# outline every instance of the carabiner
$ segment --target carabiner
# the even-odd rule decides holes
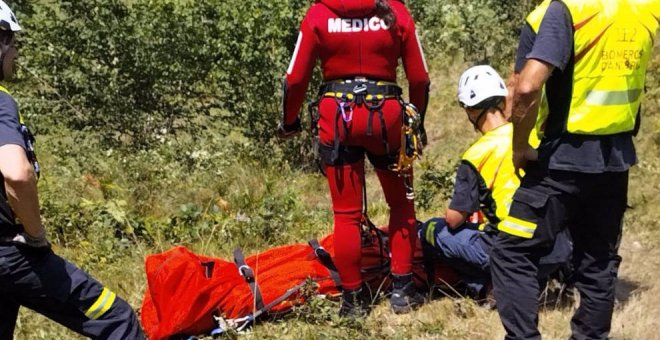
[[[343,101],[339,101],[339,106],[341,111],[342,117],[342,119],[346,122],[350,122],[352,121],[353,111],[351,104],[347,102]]]

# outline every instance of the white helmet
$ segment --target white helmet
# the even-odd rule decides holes
[[[508,93],[505,83],[496,71],[490,65],[478,65],[470,68],[464,72],[460,78],[458,86],[458,100],[464,107],[478,107],[478,105],[488,99],[495,97],[506,97]]]
[[[9,30],[15,32],[20,31],[21,28],[14,14],[7,4],[4,1],[0,0],[0,30]]]

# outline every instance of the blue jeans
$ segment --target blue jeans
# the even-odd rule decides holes
[[[479,231],[477,225],[466,223],[453,230],[448,227],[444,218],[433,218],[422,224],[418,232],[425,254],[430,254],[446,263],[460,275],[462,280],[467,286],[473,296],[479,296],[491,279],[490,256],[492,244],[498,235]],[[572,245],[570,234],[566,231],[558,233],[552,252],[540,258],[538,272],[539,283],[544,284],[548,276],[559,269],[568,265],[571,259]]]
[[[419,231],[419,235],[426,254],[431,254],[446,263],[453,269],[457,271],[470,290],[471,295],[478,296],[490,280],[489,235],[480,231],[476,227],[467,223],[460,227],[452,230],[448,227],[444,218],[433,218],[423,224]]]

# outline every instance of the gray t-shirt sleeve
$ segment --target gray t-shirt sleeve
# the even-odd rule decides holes
[[[516,58],[514,70],[515,73],[520,73],[524,67],[527,60],[527,56],[532,50],[536,38],[536,34],[533,30],[529,24],[525,23],[522,28],[519,40],[519,43],[516,55]]]
[[[569,62],[573,53],[573,24],[570,14],[564,4],[559,1],[553,1],[549,6],[543,18],[536,36],[531,52],[526,55],[526,59],[537,59],[553,65],[563,71]]]
[[[25,147],[25,143],[21,129],[18,113],[18,108],[16,102],[9,94],[0,91],[0,146],[10,144],[14,144]]]

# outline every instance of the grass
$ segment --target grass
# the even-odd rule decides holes
[[[138,311],[146,285],[143,269],[143,258],[149,254],[162,251],[177,243],[182,243],[203,254],[229,258],[232,247],[243,246],[248,253],[280,244],[305,241],[311,237],[319,237],[331,231],[330,201],[324,178],[317,174],[286,168],[262,167],[247,160],[224,165],[219,174],[194,167],[185,173],[186,182],[170,179],[173,189],[150,193],[150,203],[143,207],[140,213],[154,215],[156,226],[162,218],[186,203],[199,207],[200,217],[190,217],[193,221],[181,226],[201,229],[200,235],[183,238],[178,242],[163,234],[148,241],[141,239],[125,249],[113,245],[103,248],[103,233],[95,237],[80,231],[83,236],[63,247],[55,245],[56,252],[82,267],[125,299]],[[611,333],[613,339],[657,339],[660,320],[660,244],[660,162],[658,150],[660,143],[660,97],[656,90],[648,97],[642,131],[636,141],[641,162],[631,170],[629,204],[634,208],[627,212],[620,252],[623,258],[617,288],[617,302]],[[303,307],[281,320],[261,323],[241,337],[247,339],[391,338],[396,339],[501,339],[504,334],[496,312],[484,309],[465,299],[437,298],[409,315],[394,315],[386,302],[378,304],[369,317],[360,322],[350,323],[335,317],[336,303],[327,301]],[[455,103],[455,81],[466,65],[457,64],[450,68],[437,62],[432,65],[433,85],[427,122],[430,144],[426,151],[426,163],[449,172],[466,147],[478,136]],[[109,158],[106,173],[115,174],[115,185],[125,188],[108,196],[94,178],[67,168],[57,170],[58,176],[47,184],[50,191],[63,192],[69,200],[81,199],[53,181],[65,179],[63,186],[79,188],[73,192],[92,200],[131,199],[130,181],[122,179],[122,167]],[[22,308],[16,332],[16,339],[76,339],[81,337],[37,314]],[[546,339],[564,339],[568,337],[571,308],[543,309],[540,319],[540,328]],[[367,180],[370,215],[376,224],[387,223],[387,209],[375,175],[370,173]],[[447,202],[436,198],[430,209],[417,211],[419,219],[425,219],[443,214]],[[44,160],[47,169],[65,161],[46,156]],[[91,224],[89,228],[93,232],[108,226]],[[252,222],[236,222],[238,216],[248,217]],[[262,227],[267,224],[273,229],[267,232]],[[134,217],[134,221],[142,221],[143,216]],[[179,213],[180,220],[190,215]],[[656,52],[655,68],[660,62]],[[206,227],[199,227],[204,221],[209,222]],[[156,182],[159,176],[148,179]]]

